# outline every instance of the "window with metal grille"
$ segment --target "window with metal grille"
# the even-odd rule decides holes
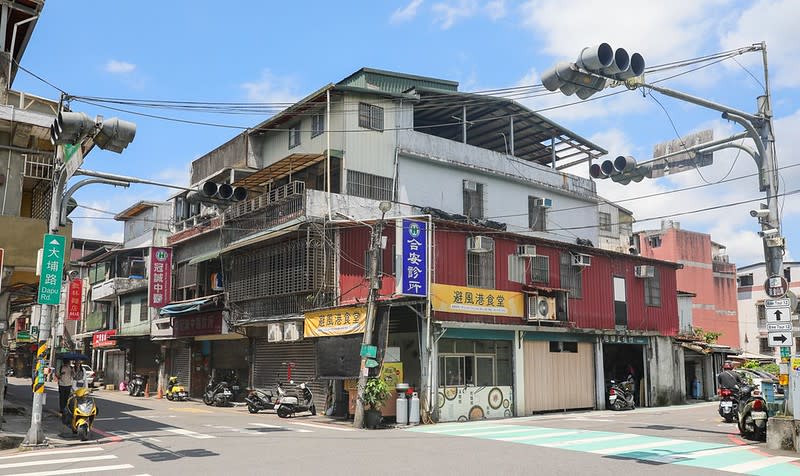
[[[131,321],[132,302],[125,302],[123,305],[123,323],[130,323]]]
[[[392,189],[392,179],[390,178],[352,170],[348,170],[347,175],[347,191],[348,195],[356,196],[376,200],[384,200],[391,201],[393,196]]]
[[[764,303],[760,304],[757,304],[756,308],[757,310],[757,327],[761,329],[766,328],[766,309]]]
[[[645,289],[645,304],[649,306],[660,307],[661,303],[660,276],[660,270],[655,267],[653,277],[645,279],[644,287]]]
[[[581,271],[583,267],[572,265],[572,254],[568,252],[562,252],[560,255],[560,271],[561,287],[569,290],[569,298],[582,298],[582,276]]]
[[[768,342],[768,338],[759,338],[759,353],[765,355],[773,355],[774,351],[772,347],[770,346]]]
[[[316,137],[324,132],[325,122],[325,115],[321,113],[312,116],[312,125],[311,138]]]
[[[140,301],[140,313],[139,318],[140,322],[144,322],[148,320],[149,316],[148,310],[149,312],[148,302],[147,298],[141,298]]]
[[[463,214],[471,218],[478,219],[482,219],[484,216],[484,184],[468,180],[463,180]]]
[[[363,103],[359,103],[359,127],[370,129],[378,131],[383,131],[384,127],[384,109],[381,107],[361,102]]]
[[[538,231],[546,231],[546,208],[542,206],[538,206],[536,202],[539,197],[529,196],[528,199],[528,226],[531,230]]]
[[[530,259],[531,267],[531,277],[533,282],[544,283],[549,283],[549,257],[545,256],[535,256]]]
[[[300,127],[299,123],[289,128],[289,143],[288,148],[291,149],[301,144]]]
[[[753,274],[751,273],[752,274],[747,274],[738,276],[737,279],[738,283],[738,286],[742,287],[747,286],[753,286]]]
[[[467,251],[467,286],[472,287],[485,288],[490,289],[494,288],[495,282],[495,261],[494,250],[478,252],[474,251]]]
[[[655,248],[660,247],[662,243],[662,239],[661,236],[658,235],[654,236],[648,237],[649,245],[650,243],[651,248]]]
[[[602,231],[608,231],[608,232],[612,231],[611,222],[611,214],[603,212],[599,212],[599,229]]]

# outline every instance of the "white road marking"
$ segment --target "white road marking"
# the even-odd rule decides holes
[[[101,455],[99,456],[91,456],[45,460],[37,460],[13,463],[0,464],[0,469],[11,468],[17,468],[29,466],[37,466],[53,464],[74,463],[79,463],[81,462],[114,459],[118,457],[114,455]]]
[[[9,476],[54,476],[74,474],[82,474],[91,472],[110,471],[133,468],[133,466],[129,464],[121,464],[119,465],[101,466],[93,467],[77,468],[60,470],[56,470],[27,473],[17,473]]]
[[[96,421],[100,421],[119,420],[123,420],[132,419],[132,417],[130,416],[124,416],[122,417],[111,417],[99,418],[95,418]]]
[[[300,429],[290,429],[285,427],[272,425],[261,423],[251,423],[249,424],[254,425],[265,428],[282,429],[287,429],[291,431],[307,433],[305,432],[312,432],[312,430]],[[293,424],[299,424],[304,425],[306,424],[300,423],[295,423]]]
[[[747,473],[759,470],[771,466],[779,464],[798,460],[799,458],[782,456],[775,456],[773,457],[765,458],[758,460],[737,464],[719,468],[720,471],[725,471],[737,473]]]
[[[583,430],[570,430],[572,431],[552,432],[539,434],[510,437],[497,438],[496,440],[501,441],[519,441],[537,439],[551,437],[572,435],[575,434],[583,433]]]
[[[753,449],[747,445],[740,445],[738,446],[728,446],[719,448],[715,448],[706,450],[702,450],[690,453],[683,455],[684,457],[693,458],[698,458],[739,451]]]
[[[166,431],[177,434],[182,436],[186,436],[191,437],[197,439],[207,439],[216,438],[216,436],[203,434],[188,430],[179,428],[164,429]]]
[[[483,430],[493,428],[505,428],[509,425],[492,425],[488,426],[484,425],[476,426],[478,425],[471,425],[467,427],[466,424],[453,424],[445,428],[436,429],[430,430],[424,430],[425,433],[437,434],[438,433],[445,433],[465,431]]]
[[[609,436],[584,438],[572,440],[563,441],[551,443],[544,443],[540,446],[551,447],[555,447],[568,446],[577,444],[601,442],[606,441],[611,441],[615,440],[631,438],[640,436],[641,435],[629,434],[618,434]]]
[[[295,422],[291,422],[292,425],[299,425],[322,429],[327,429],[339,431],[355,431],[355,429],[333,425],[316,424],[308,423]],[[302,431],[301,429],[296,431]]]
[[[592,453],[606,455],[621,454],[642,449],[657,448],[676,445],[686,443],[684,440],[664,440],[652,442],[636,444],[627,446],[608,448],[589,451]]]
[[[94,446],[90,447],[86,447],[70,449],[49,450],[39,451],[29,451],[19,454],[0,457],[0,460],[4,460],[28,457],[33,457],[46,456],[58,454],[67,454],[72,455],[76,453],[103,451],[103,447],[97,447]]]
[[[470,437],[488,435],[514,433],[529,432],[537,430],[537,429],[529,427],[522,428],[515,428],[499,430],[493,430],[481,431],[467,434],[459,435],[462,436],[466,436]]]

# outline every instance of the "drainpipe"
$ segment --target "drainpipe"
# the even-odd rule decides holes
[[[331,148],[330,133],[331,129],[330,124],[330,112],[331,108],[330,93],[330,87],[326,92],[326,117],[325,121],[326,137],[326,186],[327,192],[326,196],[328,216],[328,220],[332,220],[331,209],[331,170],[330,166],[331,156]]]
[[[18,26],[32,21],[37,20],[39,15],[36,15],[26,19],[18,22],[14,24],[11,43],[9,51],[9,66],[7,79],[8,79],[7,89],[10,89],[11,84],[12,69],[14,61],[13,60],[14,49]]]

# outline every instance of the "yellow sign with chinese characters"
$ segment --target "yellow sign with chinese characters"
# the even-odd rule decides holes
[[[434,310],[438,311],[477,315],[513,317],[524,317],[524,293],[486,289],[455,286],[433,283],[431,288],[432,304]]]
[[[320,337],[346,335],[350,334],[363,333],[365,328],[366,307],[346,307],[341,308],[322,310],[305,313],[304,332],[304,337]]]

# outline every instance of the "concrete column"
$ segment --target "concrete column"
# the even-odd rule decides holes
[[[513,390],[514,412],[515,416],[525,416],[525,377],[524,340],[524,331],[517,331],[514,333],[513,350]]]
[[[594,347],[595,351],[595,379],[596,401],[596,409],[606,409],[606,404],[605,376],[604,374],[604,359],[603,346],[601,337],[597,337]]]

